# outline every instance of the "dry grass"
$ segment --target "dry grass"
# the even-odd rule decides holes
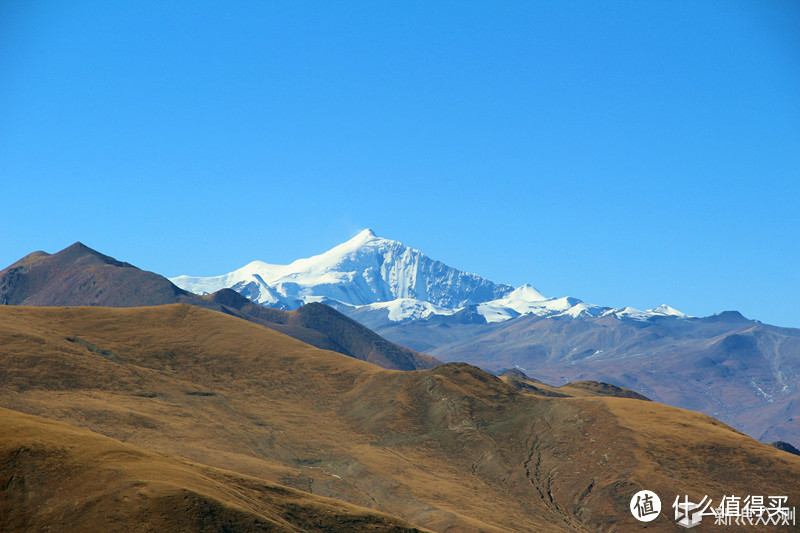
[[[640,400],[602,396],[609,392],[594,385],[552,388],[560,397],[521,391],[469,365],[451,364],[424,371],[391,371],[333,352],[320,350],[274,331],[233,317],[184,304],[133,309],[0,307],[0,406],[64,421],[136,445],[382,511],[436,531],[629,531],[639,527],[627,510],[630,495],[643,488],[670,495],[704,489],[712,494],[787,494],[792,502],[800,502],[800,459],[763,445],[705,416]],[[651,531],[674,531],[673,523],[666,514],[648,526]],[[735,459],[725,454],[737,449]]]
[[[0,408],[0,481],[3,496],[0,500],[0,530],[5,531],[184,531],[272,531],[289,532],[312,531],[374,531],[409,532],[419,530],[396,518],[334,500],[319,497],[242,475],[198,464],[184,459],[126,444],[65,424]]]

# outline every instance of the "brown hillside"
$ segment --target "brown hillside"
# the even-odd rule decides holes
[[[670,502],[681,493],[699,499],[706,494],[717,500],[723,495],[787,495],[790,502],[800,502],[800,458],[758,442],[704,415],[635,399],[603,396],[591,387],[557,388],[566,397],[546,397],[518,390],[494,376],[466,364],[446,364],[431,370],[406,372],[386,370],[340,354],[319,350],[279,333],[227,315],[185,305],[170,305],[148,309],[0,307],[0,405],[81,426],[123,441],[389,513],[436,531],[626,531],[641,529],[627,510],[631,496],[643,487],[658,492],[666,504],[662,516],[647,526],[649,531],[679,531],[671,518]]]
[[[292,312],[270,309],[254,304],[229,288],[204,297],[182,290],[161,275],[143,270],[100,253],[78,242],[55,254],[34,252],[0,272],[0,304],[40,306],[88,306],[133,307],[184,303],[227,313],[282,332],[319,348],[336,351],[392,369],[411,370],[436,366],[440,361],[389,342],[370,330],[329,307],[319,304]]]
[[[419,530],[397,518],[318,496],[123,443],[73,426],[0,408],[0,532],[63,531],[101,532],[180,531],[207,532],[227,531],[248,532],[365,531],[410,532]]]

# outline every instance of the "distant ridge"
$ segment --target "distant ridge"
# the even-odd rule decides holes
[[[789,443],[782,441],[776,441],[769,444],[778,449],[786,452],[791,454],[800,456],[800,451],[796,447]]]
[[[274,329],[320,348],[332,350],[391,369],[408,370],[433,367],[440,363],[437,359],[402,347],[387,341],[367,328],[331,308],[317,303],[311,309],[292,312],[264,308],[254,304],[234,291],[228,290],[202,297],[179,288],[163,276],[141,269],[98,252],[81,243],[77,242],[57,253],[33,252],[0,272],[0,304],[31,306],[85,306],[136,307],[183,303],[227,313]]]

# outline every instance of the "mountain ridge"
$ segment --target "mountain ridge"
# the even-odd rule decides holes
[[[399,242],[378,237],[369,228],[347,241],[321,254],[295,261],[287,265],[276,265],[255,261],[228,274],[207,278],[179,276],[170,279],[177,285],[199,294],[213,292],[222,288],[232,288],[258,303],[274,307],[294,309],[301,305],[325,298],[351,305],[364,305],[404,298],[425,301],[439,307],[456,307],[471,303],[477,303],[477,299],[501,296],[512,290],[511,286],[495,284],[479,276],[448,267]]]
[[[349,240],[315,256],[296,260],[287,265],[275,265],[259,261],[254,261],[228,274],[210,277],[177,276],[169,279],[181,288],[199,294],[211,293],[224,288],[231,288],[259,304],[284,309],[295,309],[306,303],[324,301],[346,314],[370,312],[391,322],[422,319],[432,315],[452,315],[469,306],[477,306],[476,311],[488,323],[505,321],[521,315],[557,316],[575,319],[607,315],[622,319],[646,320],[652,317],[667,316],[688,316],[665,304],[643,312],[630,307],[610,308],[586,303],[574,297],[546,297],[529,283],[516,288],[509,285],[495,283],[485,278],[453,268],[397,241],[377,236],[371,229],[365,229]]]
[[[800,443],[800,383],[800,330],[774,327],[746,318],[736,311],[726,311],[707,317],[678,316],[668,307],[659,308],[660,313],[644,320],[602,312],[592,316],[541,316],[531,313],[488,324],[477,303],[448,314],[428,313],[418,300],[404,299],[356,307],[317,297],[357,321],[353,322],[340,313],[320,307],[318,312],[277,310],[256,304],[231,289],[203,297],[183,291],[156,274],[158,284],[136,283],[136,290],[166,287],[164,292],[146,298],[112,283],[98,297],[84,289],[102,280],[116,279],[113,275],[101,276],[97,273],[122,271],[144,273],[97,252],[95,257],[80,264],[88,274],[82,278],[64,272],[37,296],[41,305],[97,305],[121,293],[119,305],[144,305],[183,302],[206,307],[251,320],[309,343],[387,367],[407,370],[432,367],[440,362],[421,354],[429,354],[443,361],[465,361],[495,372],[514,367],[537,373],[537,377],[555,385],[578,380],[601,381],[636,391],[657,401],[708,413],[761,440]],[[64,263],[63,255],[81,254],[82,244],[65,253],[49,254],[34,252],[0,273],[0,298],[22,298],[24,292],[14,291],[16,282],[29,289],[35,285],[24,281],[24,273],[54,261]],[[545,305],[563,305],[566,310],[583,311],[589,307],[575,298],[545,300]],[[412,320],[387,320],[395,305],[420,316]],[[535,288],[522,286],[519,293],[540,294]],[[361,235],[362,244],[377,239],[371,233]],[[347,254],[362,246],[351,240]],[[365,327],[356,336],[357,322]],[[93,261],[101,266],[84,265]]]
[[[387,341],[365,327],[333,309],[326,307],[303,312],[272,310],[254,304],[234,291],[218,293],[202,297],[179,288],[164,277],[103,254],[78,242],[57,253],[33,252],[0,272],[0,304],[40,306],[88,306],[133,307],[184,303],[230,314],[282,332],[323,349],[332,349],[358,359],[367,360],[376,364],[406,370],[431,367],[440,364],[438,360]]]

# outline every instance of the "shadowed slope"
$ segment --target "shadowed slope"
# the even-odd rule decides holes
[[[436,359],[388,342],[370,330],[329,307],[314,303],[311,310],[300,309],[292,313],[270,309],[254,304],[234,291],[228,289],[203,297],[182,290],[160,275],[140,269],[95,251],[80,243],[76,243],[53,255],[42,252],[35,252],[0,272],[0,304],[43,306],[93,306],[130,307],[185,303],[228,313],[282,332],[322,349],[329,349],[388,368],[407,370],[432,367],[441,363]]]
[[[699,500],[704,493],[716,499],[729,494],[786,494],[791,502],[800,502],[800,458],[759,443],[706,416],[637,399],[597,396],[603,390],[558,388],[567,397],[548,397],[520,392],[497,377],[465,364],[450,364],[423,371],[401,372],[388,370],[332,352],[321,351],[279,333],[226,315],[182,304],[150,309],[0,307],[0,405],[66,421],[128,442],[387,512],[436,531],[629,531],[637,524],[627,509],[631,496],[643,487],[658,492],[666,502],[683,493]],[[648,527],[652,531],[677,531],[667,511]]]
[[[356,321],[321,303],[311,303],[293,311],[288,311],[269,308],[255,304],[232,289],[223,289],[203,298],[219,304],[245,318],[250,317],[265,321],[271,328],[308,343],[316,347],[335,351],[391,369],[408,370],[431,368],[442,363],[434,358],[389,342]]]
[[[796,455],[800,456],[800,452],[797,448],[790,444],[782,441],[776,441],[769,444],[779,450]]]
[[[151,531],[236,532],[365,531],[410,532],[419,530],[397,518],[227,471],[211,468],[173,456],[122,443],[86,430],[5,409],[0,409],[0,521],[0,531],[59,531],[108,532]]]

